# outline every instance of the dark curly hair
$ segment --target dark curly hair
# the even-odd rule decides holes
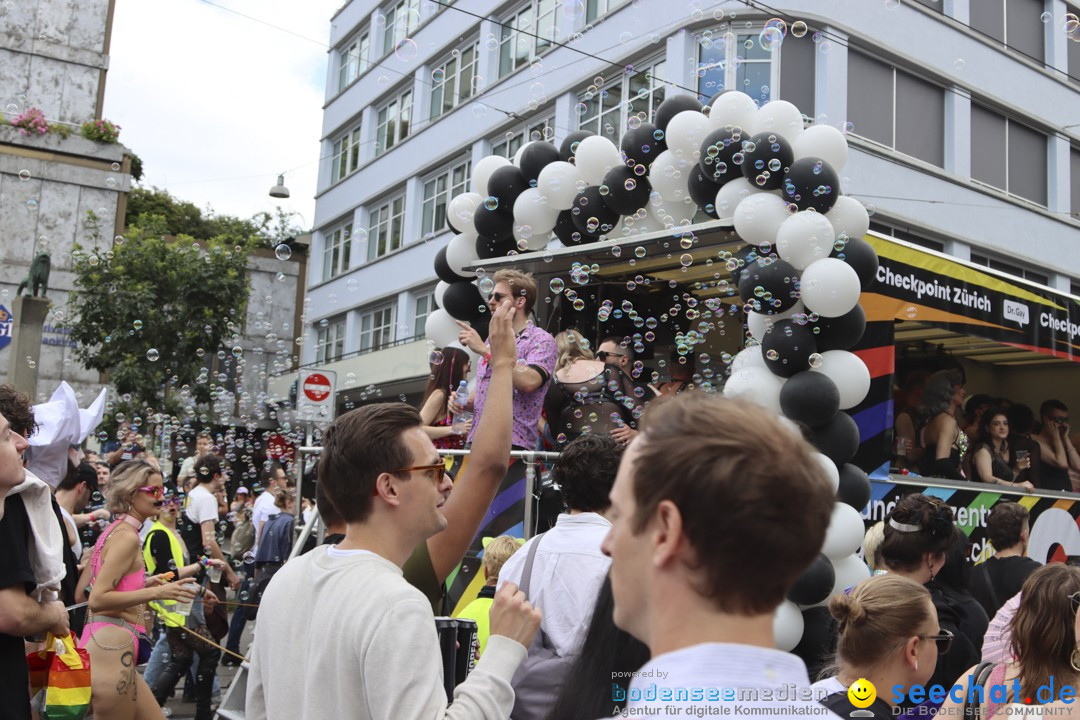
[[[194,466],[194,474],[199,484],[209,483],[217,475],[223,471],[224,465],[223,459],[218,456],[211,454],[207,454],[197,460]]]
[[[995,550],[1004,550],[1019,544],[1024,526],[1029,523],[1029,511],[1018,503],[1012,502],[999,502],[992,509],[987,522],[987,535]]]
[[[9,423],[13,431],[27,439],[36,431],[37,427],[34,417],[30,396],[9,384],[0,384],[0,412]]]
[[[936,556],[946,552],[954,540],[954,520],[952,510],[939,498],[913,493],[902,498],[886,518],[883,540],[880,551],[881,558],[888,568],[901,571],[913,571],[923,566],[925,555],[930,554]]]
[[[609,435],[598,433],[588,433],[577,438],[566,446],[552,472],[553,478],[560,487],[564,501],[569,509],[587,512],[603,512],[610,506],[609,494],[613,485],[624,448]]]

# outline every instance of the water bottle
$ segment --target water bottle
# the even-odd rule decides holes
[[[460,435],[465,433],[466,424],[470,422],[474,417],[474,413],[464,409],[468,401],[468,388],[467,381],[462,379],[455,394],[455,401],[464,408],[458,413],[453,416],[451,426],[454,433]]]

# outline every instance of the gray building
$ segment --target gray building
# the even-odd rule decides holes
[[[490,153],[512,156],[529,139],[561,141],[571,131],[585,128],[617,140],[634,116],[650,119],[662,97],[696,91],[705,99],[725,89],[740,89],[762,102],[780,98],[794,102],[811,121],[845,129],[852,152],[842,175],[842,189],[872,209],[871,229],[1074,294],[1080,274],[1080,43],[1074,6],[1061,0],[799,0],[789,2],[626,0],[475,0],[450,4],[405,0],[351,0],[332,17],[322,158],[308,280],[310,304],[302,362],[338,370],[340,399],[358,401],[372,383],[391,395],[417,393],[429,373],[422,324],[432,305],[433,257],[452,237],[446,225],[446,201],[467,189],[471,166]],[[774,16],[785,20],[783,42],[761,32]],[[275,394],[292,379],[284,375],[273,383]]]

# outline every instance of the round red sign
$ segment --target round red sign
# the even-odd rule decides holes
[[[332,388],[330,381],[326,376],[320,373],[313,373],[306,378],[303,385],[303,392],[308,399],[313,402],[321,402],[329,396]]]

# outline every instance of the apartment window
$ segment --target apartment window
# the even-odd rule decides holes
[[[1066,16],[1062,29],[1070,40],[1067,44],[1067,73],[1071,82],[1080,84],[1080,8],[1068,4]]]
[[[317,364],[323,364],[337,361],[341,359],[344,353],[345,331],[345,316],[340,316],[329,320],[325,319],[320,322],[317,329],[315,351]]]
[[[412,91],[407,90],[385,104],[378,110],[375,153],[377,157],[408,137],[411,127]]]
[[[619,7],[626,4],[627,0],[587,0],[586,5],[586,22],[591,23],[598,18]]]
[[[885,236],[900,239],[915,245],[940,252],[944,252],[944,244],[938,241],[930,239],[909,231],[881,223],[871,221],[869,229]]]
[[[492,154],[502,156],[512,160],[520,148],[527,142],[538,140],[553,142],[554,136],[555,120],[553,115],[541,121],[531,123],[508,131],[501,137],[492,141]]]
[[[322,271],[322,280],[325,281],[342,273],[349,268],[352,231],[352,223],[347,223],[326,234],[324,238],[323,266]]]
[[[370,49],[369,34],[366,30],[350,40],[339,52],[338,92],[340,92],[350,85],[369,68],[369,53]]]
[[[1071,217],[1080,221],[1080,149],[1073,147],[1070,151],[1070,178],[1071,200]]]
[[[977,0],[970,3],[970,24],[971,28],[1033,59],[1042,64],[1044,60],[1044,24],[1040,18],[1045,9],[1043,0]]]
[[[421,233],[426,237],[431,233],[439,233],[448,229],[446,211],[449,200],[457,195],[467,192],[471,169],[471,161],[466,161],[441,171],[424,182],[423,193]]]
[[[970,257],[970,262],[974,264],[986,267],[1034,282],[1044,285],[1049,285],[1049,278],[1046,274],[1020,266],[998,260],[990,257],[972,253]]]
[[[532,58],[540,55],[550,49],[556,33],[555,21],[557,5],[556,0],[531,0],[503,21],[501,33],[499,55],[499,78],[503,77],[529,63]]]
[[[358,125],[333,143],[333,158],[331,172],[331,182],[338,182],[358,169],[360,157],[360,126]]]
[[[771,48],[763,46],[760,40],[760,27],[751,32],[737,34],[730,31],[721,34],[707,30],[698,37],[699,54],[697,74],[699,92],[708,98],[728,89],[744,92],[756,101],[759,105],[772,99],[774,87],[778,79],[776,71],[779,47]]]
[[[415,296],[414,303],[414,324],[413,339],[419,339],[425,337],[425,332],[426,320],[428,316],[435,308],[434,290],[431,288],[418,292]]]
[[[361,313],[360,351],[376,351],[388,346],[394,342],[394,325],[395,307],[392,303]]]
[[[853,125],[854,134],[938,166],[944,165],[944,89],[858,52],[848,52],[848,119]]]
[[[405,199],[402,194],[383,204],[371,212],[368,242],[368,260],[370,261],[388,254],[401,248],[403,244],[403,228]]]
[[[983,106],[972,103],[971,148],[971,174],[974,179],[1044,206],[1047,204],[1047,147],[1045,135]]]
[[[387,8],[383,13],[385,24],[383,34],[383,43],[382,54],[387,55],[394,50],[418,28],[420,21],[420,0],[399,0]]]
[[[656,109],[665,97],[665,63],[661,61],[645,67],[631,75],[623,74],[610,83],[605,83],[602,87],[591,86],[582,97],[578,109],[580,113],[579,128],[607,137],[617,145],[631,117],[635,116],[644,121],[651,121]]]
[[[430,115],[433,120],[456,107],[474,94],[477,68],[478,42],[474,41],[460,50],[455,50],[453,55],[438,66],[432,72],[431,107]]]

